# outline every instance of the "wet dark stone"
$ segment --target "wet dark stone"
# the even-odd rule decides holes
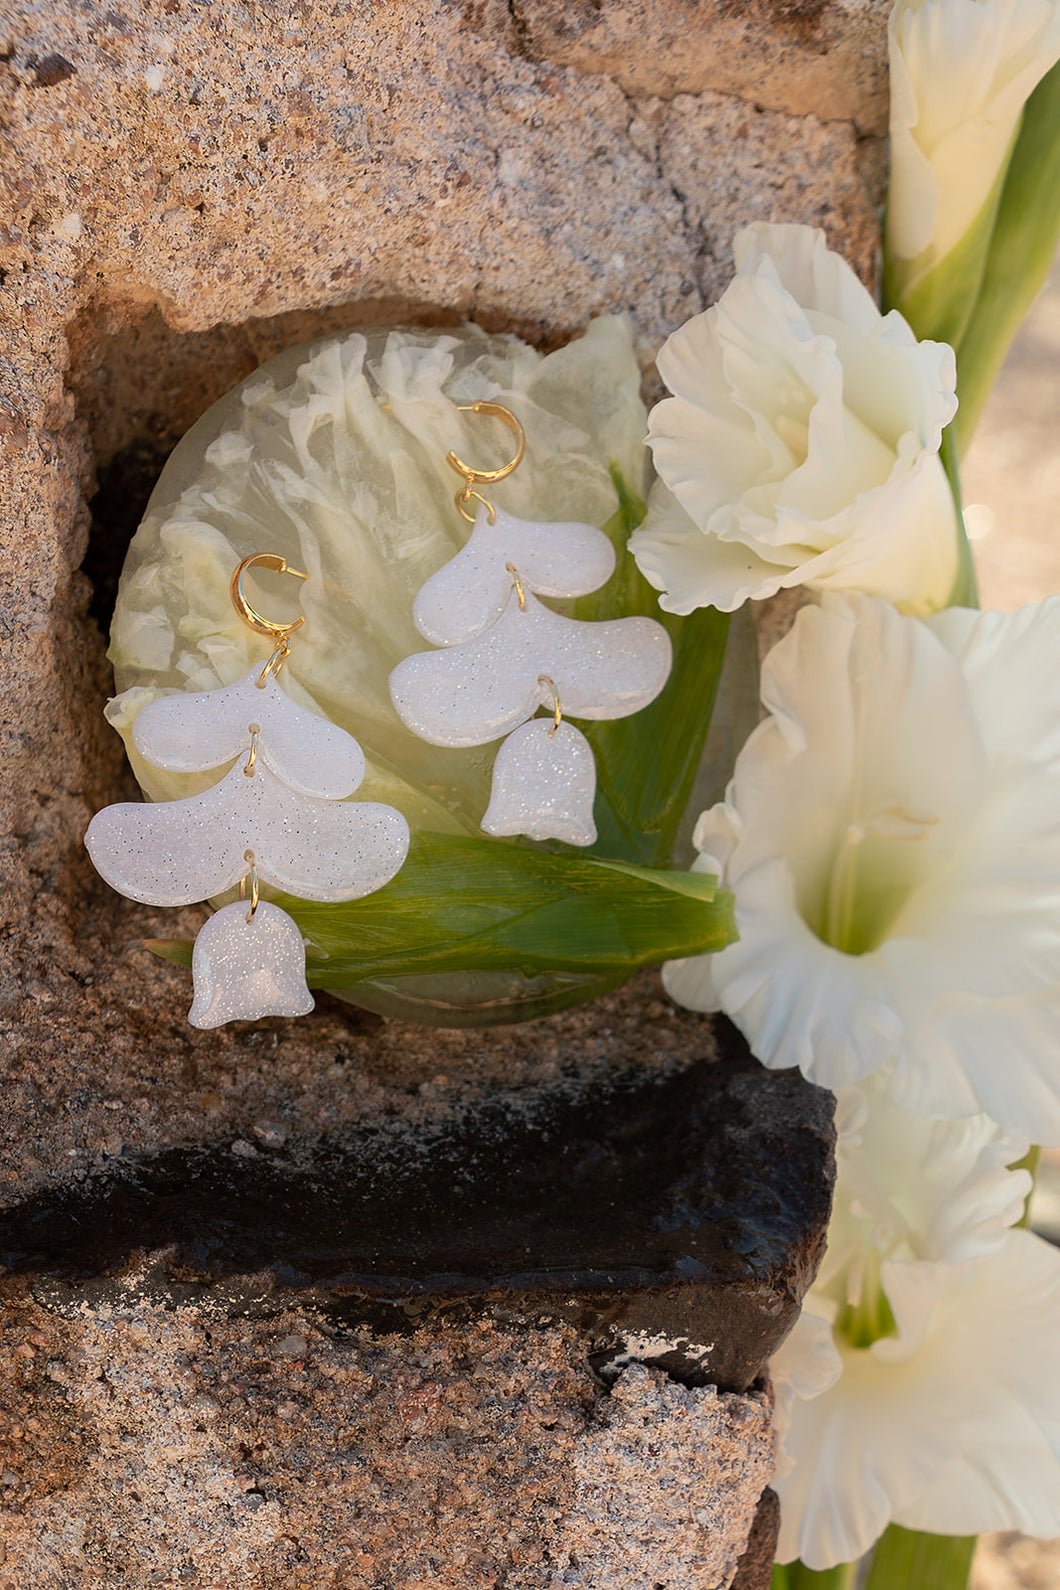
[[[0,1258],[10,1272],[32,1277],[40,1299],[54,1307],[102,1297],[135,1257],[156,1255],[143,1293],[178,1306],[212,1291],[211,1305],[235,1314],[273,1312],[292,1304],[316,1307],[337,1326],[390,1332],[490,1315],[510,1325],[566,1320],[580,1328],[592,1361],[605,1377],[629,1357],[648,1359],[684,1381],[745,1390],[793,1323],[822,1252],[832,1181],[832,1097],[792,1072],[768,1072],[756,1063],[733,1028],[724,1024],[720,1059],[702,1059],[660,1081],[631,1068],[579,1093],[504,1094],[459,1110],[432,1136],[389,1118],[321,1142],[289,1142],[280,1153],[213,1146],[121,1161],[111,1174],[64,1187],[7,1210],[0,1221]]]

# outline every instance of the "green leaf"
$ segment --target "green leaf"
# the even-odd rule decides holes
[[[949,482],[957,513],[958,555],[958,567],[953,588],[946,605],[979,608],[978,586],[973,556],[963,516],[963,504],[959,473],[955,427],[952,423],[943,433],[940,454]]]
[[[602,589],[571,604],[571,616],[586,621],[641,614],[653,617],[668,630],[674,650],[673,670],[659,698],[642,712],[623,719],[580,724],[596,755],[598,781],[595,811],[598,839],[591,853],[662,867],[672,860],[675,841],[701,759],[724,661],[730,616],[708,607],[685,617],[666,613],[658,607],[658,594],[644,578],[627,549],[628,538],[645,516],[644,503],[628,488],[615,464],[611,469],[620,507],[604,527],[618,553],[616,572]]]
[[[892,1523],[875,1546],[864,1590],[906,1590],[910,1587],[923,1586],[935,1590],[966,1590],[976,1543],[976,1536],[962,1537],[939,1535],[907,1530]]]
[[[465,971],[515,971],[530,978],[549,973],[627,976],[639,966],[722,948],[736,938],[732,900],[707,873],[675,873],[479,838],[433,833],[414,834],[408,859],[395,879],[366,899],[327,905],[283,896],[274,897],[308,940],[307,978],[312,987],[355,991],[357,983],[380,977],[427,977]],[[191,949],[173,941],[151,941],[155,952],[187,965]]]
[[[961,449],[966,449],[1013,338],[1046,278],[1060,240],[1060,63],[1047,74],[1027,101],[1003,191],[981,284],[958,348],[958,386],[961,406],[954,423]]]
[[[856,1583],[857,1563],[840,1564],[830,1569],[817,1571],[809,1568],[797,1560],[787,1565],[774,1564],[772,1579],[772,1590],[847,1590]],[[902,1590],[913,1590],[911,1585]]]

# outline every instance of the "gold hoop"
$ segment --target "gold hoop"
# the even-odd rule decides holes
[[[246,571],[252,566],[259,564],[280,573],[286,573],[301,580],[309,578],[306,573],[289,567],[284,557],[271,553],[252,555],[242,560],[233,574],[230,583],[230,597],[237,612],[243,622],[256,632],[278,641],[282,641],[305,623],[303,614],[289,624],[277,624],[267,619],[252,606],[246,595],[244,584]]]
[[[476,515],[467,511],[467,505],[473,497],[486,507],[490,524],[495,521],[495,510],[492,504],[472,487],[477,485],[497,483],[511,475],[521,462],[525,454],[525,435],[522,425],[511,411],[499,403],[487,400],[478,400],[468,405],[456,405],[458,411],[491,416],[502,421],[511,432],[517,443],[517,450],[513,460],[494,470],[478,470],[467,464],[451,449],[445,459],[452,469],[464,479],[464,485],[454,498],[457,509],[468,522],[473,523]]]

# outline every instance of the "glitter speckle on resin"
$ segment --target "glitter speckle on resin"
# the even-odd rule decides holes
[[[390,673],[390,696],[402,721],[429,744],[463,747],[485,744],[516,731],[498,752],[483,830],[496,835],[521,834],[587,846],[597,838],[592,809],[596,779],[592,752],[584,736],[565,725],[544,743],[531,720],[542,706],[576,718],[615,720],[642,710],[661,692],[672,666],[672,646],[663,626],[646,616],[587,622],[565,617],[542,604],[534,594],[568,597],[590,593],[604,583],[614,568],[614,551],[605,535],[588,524],[522,522],[497,510],[493,524],[482,505],[468,544],[421,587],[412,609],[417,630],[442,649],[409,655]],[[542,732],[547,738],[551,726],[542,718]]]
[[[193,951],[194,1000],[187,1020],[199,1029],[211,1029],[233,1020],[255,1020],[267,1015],[302,1016],[314,1009],[314,1000],[307,987],[305,975],[305,953],[302,938],[293,919],[278,907],[262,900],[249,918],[247,903],[241,902],[222,907],[200,930]]]
[[[131,735],[138,751],[151,765],[170,772],[200,772],[222,766],[248,748],[250,727],[259,726],[259,757],[293,792],[323,799],[344,799],[354,792],[364,778],[365,758],[356,740],[344,730],[293,702],[271,675],[262,687],[257,682],[263,669],[258,664],[236,684],[208,692],[186,693],[161,697],[147,704],[135,718]]]
[[[480,826],[494,836],[524,834],[536,840],[559,839],[574,845],[591,845],[598,836],[592,813],[596,784],[595,762],[588,742],[579,729],[563,721],[554,730],[551,720],[537,717],[516,730],[504,742],[495,759],[490,803]]]

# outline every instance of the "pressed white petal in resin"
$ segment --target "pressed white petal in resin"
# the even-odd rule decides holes
[[[133,722],[132,737],[138,751],[153,766],[168,772],[200,772],[219,767],[249,749],[251,727],[259,727],[258,758],[298,794],[323,799],[346,799],[364,778],[365,760],[359,744],[349,733],[291,700],[271,675],[261,688],[257,684],[263,665],[257,666],[235,685],[198,693],[183,693],[159,698],[144,707]]]
[[[247,902],[233,903],[221,909],[202,927],[195,941],[192,963],[194,998],[188,1019],[190,1024],[201,1029],[212,1029],[232,1020],[255,1020],[268,1015],[303,1016],[315,1007],[306,983],[304,942],[291,916],[270,902],[260,901],[249,920]]]
[[[490,802],[481,824],[483,830],[496,836],[522,834],[536,840],[559,839],[573,845],[591,845],[598,835],[593,818],[596,777],[595,762],[587,739],[576,727],[564,721],[554,728],[553,720],[539,717],[521,726],[504,741],[495,759]]]
[[[669,674],[673,652],[667,632],[653,619],[637,617],[587,623],[557,615],[527,594],[523,611],[513,590],[501,617],[486,634],[463,645],[406,657],[391,674],[389,684],[393,703],[402,720],[420,737],[437,745],[474,746],[502,737],[552,701],[551,689],[539,681],[545,675],[555,682],[565,716],[593,719],[618,719],[643,709],[659,694]]]
[[[591,593],[605,583],[615,567],[615,551],[608,537],[596,527],[580,522],[536,522],[520,520],[497,509],[492,525],[485,507],[481,505],[470,538],[458,554],[424,583],[413,602],[413,620],[419,632],[434,645],[447,646],[476,638],[502,615],[514,585],[509,563],[516,569],[524,590],[547,596],[576,596]]]
[[[108,883],[126,896],[153,905],[176,906],[210,898],[235,885],[246,872],[245,850],[253,851],[261,880],[303,898],[324,901],[358,898],[377,890],[398,872],[408,851],[409,831],[405,819],[395,808],[379,803],[316,800],[294,793],[260,764],[249,778],[240,762],[212,788],[198,795],[174,802],[118,804],[105,809],[92,820],[84,839],[95,866]]]

